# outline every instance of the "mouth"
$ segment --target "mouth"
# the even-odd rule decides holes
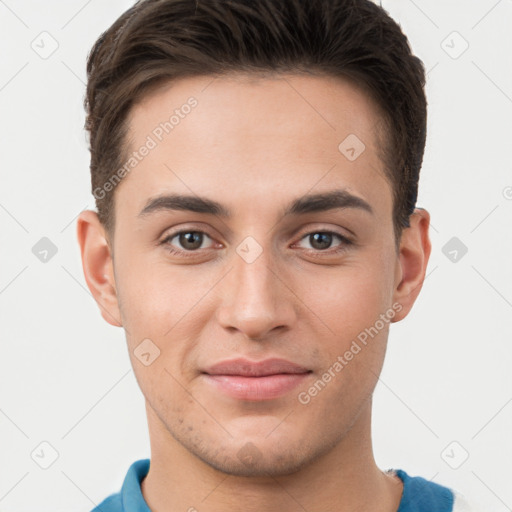
[[[215,389],[235,399],[252,401],[269,400],[280,397],[288,393],[305,380],[312,373],[310,369],[287,360],[274,358],[261,361],[252,361],[245,359],[239,359],[223,361],[212,366],[202,372],[205,381]]]

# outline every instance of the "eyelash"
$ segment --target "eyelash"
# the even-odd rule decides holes
[[[346,251],[350,245],[354,245],[354,242],[345,236],[333,231],[321,230],[314,230],[316,231],[311,231],[304,234],[300,237],[299,242],[311,235],[319,233],[333,235],[339,238],[342,243],[337,249],[333,250],[328,249],[324,250],[307,250],[308,252],[313,251],[312,255],[321,257],[326,254],[331,255],[337,255]],[[183,250],[179,250],[170,245],[170,241],[172,240],[181,234],[188,233],[200,233],[212,239],[206,232],[198,230],[186,229],[168,235],[161,243],[166,246],[166,250],[172,255],[177,255],[185,257],[196,257],[200,250],[198,249],[191,251]]]

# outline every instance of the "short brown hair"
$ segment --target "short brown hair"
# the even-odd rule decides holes
[[[367,0],[140,0],[124,13],[95,43],[88,57],[87,68],[88,81],[84,105],[87,113],[85,127],[89,133],[91,182],[100,220],[109,232],[114,232],[114,188],[109,186],[107,194],[104,187],[123,164],[126,150],[127,119],[131,106],[153,87],[173,79],[204,75],[220,75],[232,72],[265,73],[291,72],[333,76],[351,80],[369,94],[380,109],[386,141],[381,150],[386,175],[393,189],[393,226],[398,241],[403,227],[407,227],[417,199],[419,175],[425,147],[426,125],[425,71],[422,61],[412,54],[407,39],[398,25],[383,8]]]

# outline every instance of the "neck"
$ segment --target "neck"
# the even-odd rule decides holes
[[[226,474],[210,466],[183,447],[167,430],[151,408],[147,407],[151,446],[151,461],[150,470],[141,485],[143,496],[153,512],[197,511],[202,512],[234,512],[243,509],[248,512],[258,512],[262,510],[269,512],[300,512],[318,510],[334,510],[338,512],[361,511],[397,512],[403,487],[399,478],[384,473],[376,466],[371,445],[371,402],[365,407],[352,427],[338,444],[296,472],[288,475],[247,477]]]

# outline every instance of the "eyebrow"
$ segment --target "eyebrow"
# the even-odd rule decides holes
[[[284,211],[284,216],[298,215],[315,212],[319,212],[342,208],[351,208],[365,211],[373,215],[373,210],[369,203],[344,189],[339,189],[327,192],[306,195],[294,200]],[[139,214],[141,218],[155,212],[181,210],[214,215],[226,218],[232,218],[230,210],[220,203],[207,198],[190,195],[168,194],[149,199]]]

